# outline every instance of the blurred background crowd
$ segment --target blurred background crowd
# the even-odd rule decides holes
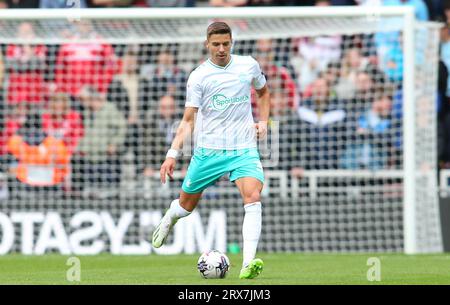
[[[8,174],[15,189],[62,190],[69,196],[82,196],[91,185],[97,188],[116,188],[121,184],[124,168],[131,168],[132,180],[156,175],[172,140],[183,111],[187,77],[192,70],[205,59],[206,53],[200,51],[198,58],[191,60],[185,58],[184,46],[178,44],[158,45],[115,45],[103,41],[92,23],[81,21],[73,32],[67,34],[68,42],[61,45],[29,44],[2,44],[0,56],[0,166],[0,172]],[[305,170],[336,169],[395,169],[402,165],[402,102],[403,54],[400,34],[344,35],[237,41],[233,53],[254,56],[265,74],[272,93],[271,118],[279,123],[280,159],[275,169],[286,170],[292,176],[301,178]],[[282,5],[309,6],[352,5],[414,5],[417,20],[442,22],[437,98],[439,134],[438,156],[440,168],[450,168],[450,80],[447,75],[450,68],[450,1],[442,0],[293,0],[283,1],[253,0],[168,1],[148,0],[83,0],[77,1],[55,0],[0,0],[0,8],[67,8],[69,1],[82,8],[121,7],[275,6]],[[17,35],[25,41],[36,36],[32,22],[23,22],[17,25]],[[79,43],[70,41],[86,37],[99,37],[96,43]],[[178,169],[184,174],[188,162],[187,158],[178,163]],[[258,106],[253,96],[254,116],[258,117]]]
[[[0,6],[3,8],[64,8],[76,6],[82,8],[122,7],[203,7],[207,6],[216,7],[261,6],[312,6],[317,5],[317,0],[79,0],[75,1],[69,0],[0,0]],[[444,17],[444,13],[445,0],[330,0],[329,5],[344,5],[348,6],[355,5],[369,5],[373,6],[380,5],[412,5],[417,7],[419,17],[434,20]]]

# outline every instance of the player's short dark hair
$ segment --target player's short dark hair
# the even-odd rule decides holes
[[[211,35],[218,34],[229,34],[231,38],[232,34],[232,33],[231,29],[227,23],[223,22],[214,22],[208,26],[207,31],[207,39],[209,39]]]

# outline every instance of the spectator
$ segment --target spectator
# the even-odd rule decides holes
[[[19,103],[21,104],[16,104],[5,106],[1,114],[3,122],[2,123],[2,128],[0,131],[0,154],[1,166],[0,171],[7,171],[10,163],[12,161],[8,152],[7,145],[10,138],[22,127],[25,122],[27,117],[28,109],[29,105],[23,103]]]
[[[209,5],[215,7],[229,7],[246,6],[249,4],[249,0],[209,0]]]
[[[50,9],[51,8],[87,8],[87,5],[86,0],[76,0],[71,1],[67,0],[40,0],[40,8]]]
[[[362,70],[357,72],[355,80],[354,88],[351,89],[352,93],[348,103],[348,106],[352,109],[348,109],[355,113],[358,116],[372,105],[374,97],[375,91],[377,88],[386,83],[382,73],[375,68],[371,70]]]
[[[382,70],[390,77],[392,81],[398,80],[401,76],[397,73],[401,70],[402,58],[395,57],[398,55],[402,56],[401,48],[401,33],[397,31],[386,31],[382,32],[378,32],[374,35],[374,39],[380,64],[383,66]],[[388,6],[413,6],[415,10],[415,16],[418,21],[428,21],[429,17],[428,10],[423,0],[384,0],[381,5]]]
[[[282,5],[291,6],[314,6],[316,1],[314,0],[286,0],[284,1],[282,0],[280,1]]]
[[[278,6],[284,4],[285,1],[279,0],[249,0],[247,5],[250,6]]]
[[[257,49],[255,57],[259,64],[263,73],[265,74],[268,84],[272,94],[280,93],[280,94],[284,95],[288,102],[287,106],[292,109],[296,109],[299,103],[299,95],[295,83],[286,67],[280,65],[275,62],[275,53],[272,47],[272,40],[268,39],[259,39],[257,42]],[[252,98],[252,103],[255,114],[257,117],[257,105],[254,98]]]
[[[7,109],[6,104],[4,99],[3,76],[4,78],[4,68],[2,51],[0,48],[0,172],[2,172],[4,168],[4,165],[6,161],[4,157],[6,151],[5,146],[6,142],[6,135],[5,131],[6,123],[6,118],[7,114],[6,113]]]
[[[185,93],[186,89],[185,89],[187,78],[187,73],[176,64],[174,54],[167,49],[162,49],[157,56],[157,60],[156,64],[150,64],[143,67],[141,72],[149,83],[149,99],[152,101],[156,101],[167,95],[173,96],[178,106],[184,105]],[[148,107],[143,110],[147,111]]]
[[[400,34],[398,37],[398,41],[390,44],[390,46],[381,58],[380,63],[380,67],[384,73],[385,73],[389,80],[400,85],[403,79],[403,52],[402,39]],[[421,60],[417,56],[421,53],[416,51],[416,60]]]
[[[439,124],[438,131],[438,153],[439,167],[442,169],[450,169],[450,112],[446,112],[445,115],[442,115],[438,123]],[[448,99],[446,103],[449,103]]]
[[[444,115],[448,112],[450,112],[450,108],[449,99],[450,97],[448,93],[449,74],[449,70],[441,58],[439,61],[438,76],[438,115]]]
[[[10,138],[7,145],[9,151],[17,160],[17,167],[12,170],[19,181],[29,186],[36,187],[52,187],[62,183],[66,178],[69,172],[70,154],[63,141],[50,136],[46,136],[41,123],[40,114],[33,111],[27,115],[27,119],[17,133]]]
[[[307,37],[297,38],[293,40],[293,48],[295,52],[291,59],[291,62],[295,68],[298,79],[297,85],[300,91],[302,92],[318,77],[320,72],[324,71],[329,63],[339,59],[341,55],[341,47],[342,39],[340,35],[335,35],[333,36],[329,36]],[[314,6],[328,6],[332,4],[328,1],[324,0],[319,1],[315,1]]]
[[[132,152],[136,169],[138,165],[139,146],[141,146],[139,134],[143,124],[144,110],[149,107],[149,85],[146,79],[140,75],[139,70],[138,46],[132,46],[126,50],[122,60],[122,73],[115,76],[108,90],[107,100],[115,104],[116,108],[121,111],[124,117],[127,121],[127,133],[125,145]]]
[[[146,115],[145,123],[143,129],[143,140],[141,144],[142,150],[140,163],[143,174],[150,177],[155,173],[159,171],[159,168],[165,158],[167,147],[171,145],[174,136],[180,119],[181,119],[180,113],[177,109],[177,105],[175,99],[169,95],[165,95],[159,100],[157,108],[149,109]],[[177,169],[180,169],[187,164],[183,162],[177,162]]]
[[[126,121],[123,115],[112,103],[108,102],[103,94],[99,92],[93,87],[85,86],[81,91],[80,97],[84,106],[84,135],[81,139],[74,155],[72,164],[73,172],[73,191],[78,192],[84,190],[84,184],[88,183],[97,189],[115,188],[119,187],[121,171],[121,155],[126,134]]]
[[[380,92],[375,98],[371,106],[358,120],[354,132],[353,139],[346,149],[341,161],[341,166],[346,169],[367,169],[374,170],[385,169],[394,165],[398,165],[400,161],[398,153],[395,149],[393,141],[394,136],[393,125],[391,117],[392,105],[392,98],[390,94],[386,92]]]
[[[450,22],[450,1],[446,0],[444,3],[444,10],[445,20],[447,24],[447,26]]]
[[[412,6],[414,7],[416,19],[420,21],[428,21],[429,19],[429,14],[428,9],[424,1],[422,0],[383,0],[382,3],[385,6]]]
[[[430,14],[430,20],[439,21],[444,20],[444,2],[447,0],[424,0]]]
[[[336,93],[338,99],[343,100],[352,98],[356,90],[355,85],[358,72],[367,68],[369,63],[367,58],[363,56],[360,49],[355,47],[345,50],[342,60],[339,80],[335,87]]]
[[[440,43],[440,56],[448,71],[450,71],[450,21],[448,22],[447,22],[445,26],[441,28]],[[450,98],[450,77],[447,81],[447,85],[446,96]]]
[[[384,0],[355,0],[356,5],[363,6],[371,6],[373,7],[382,6],[382,1]]]
[[[324,71],[327,67],[329,63],[333,62],[339,59],[341,55],[341,44],[342,38],[338,35],[334,36],[325,36],[301,38],[294,40],[294,48],[296,51],[296,55],[291,60],[292,64],[295,66],[298,77],[298,88],[302,91],[318,77],[320,72]]]
[[[273,6],[290,5],[288,6],[294,5],[298,5],[296,4],[290,3],[295,1],[273,0],[210,0],[209,3],[210,6],[230,7],[245,6]]]
[[[336,86],[339,80],[341,67],[341,62],[337,61],[333,62],[329,62],[325,70],[320,73],[319,74],[317,78],[324,78],[327,82],[329,86],[330,90],[330,97],[335,98],[337,97],[337,94],[335,90],[335,86]],[[311,97],[312,93],[312,89],[314,86],[314,82],[313,82],[305,88],[305,90],[301,93],[303,98],[307,99]]]
[[[4,86],[5,68],[5,64],[3,54],[3,48],[0,48],[0,89],[2,94],[4,89],[3,84]],[[3,99],[3,93],[1,97]],[[1,101],[3,102],[3,100]]]
[[[291,54],[291,47],[290,49],[291,41],[288,39],[259,39],[255,41],[257,42],[247,41],[252,43],[252,46],[256,47],[256,50],[254,52],[256,56],[260,54],[270,53],[272,57],[272,61],[277,65],[286,68],[290,75],[292,79],[296,79],[296,74],[295,70],[290,61]],[[247,55],[250,51],[244,51]]]
[[[439,137],[438,148],[438,156],[441,169],[442,168],[450,169],[450,77],[448,76],[450,69],[450,32],[447,21],[447,26],[441,28],[441,44],[440,49],[441,57],[439,73],[439,93],[440,103],[438,121],[438,133]]]
[[[88,0],[88,6],[92,8],[112,7],[124,7],[129,6],[135,1],[131,0]]]
[[[349,6],[356,5],[356,1],[354,0],[332,0],[328,2],[330,3],[333,6]],[[329,1],[325,1],[327,2]]]
[[[47,48],[43,45],[24,44],[20,45],[12,44],[7,47],[6,52],[6,65],[9,71],[7,99],[8,103],[18,103],[22,102],[33,103],[41,103],[44,99],[46,88],[44,76]],[[35,34],[32,24],[28,22],[22,22],[18,28],[18,36],[25,41],[35,39]]]
[[[279,161],[276,169],[289,171],[292,176],[298,177],[302,177],[303,170],[300,166],[301,154],[299,144],[303,141],[302,139],[299,115],[294,111],[290,110],[288,106],[288,101],[285,96],[279,91],[272,94],[271,99],[271,116],[272,124],[278,124],[279,129],[277,134],[279,142]],[[272,139],[277,135],[272,135],[267,139]]]
[[[71,103],[69,95],[65,93],[60,93],[56,92],[51,95],[49,101],[46,111],[42,115],[43,130],[47,135],[63,141],[71,155],[74,152],[80,139],[83,135],[83,124],[81,114],[76,111],[71,109]]]
[[[60,49],[57,56],[55,71],[55,82],[60,91],[77,96],[81,88],[87,85],[92,86],[101,93],[106,93],[107,89],[113,78],[118,68],[118,62],[112,46],[108,43],[104,42],[100,36],[94,32],[92,25],[89,21],[83,20],[76,23],[78,29],[71,39],[76,40],[87,40],[91,42],[87,43],[72,42],[61,45]]]
[[[145,0],[146,3],[148,7],[193,7],[196,5],[195,0]]]
[[[121,59],[122,65],[121,73],[115,75],[108,89],[107,100],[114,103],[117,109],[121,111],[128,122],[128,124],[137,124],[141,118],[141,114],[140,112],[144,106],[147,107],[149,98],[148,95],[148,82],[140,75],[139,56],[138,46],[130,46],[125,52]]]
[[[315,0],[314,6],[321,7],[325,7],[330,6],[332,5],[331,1],[327,0]]]
[[[342,42],[341,47],[344,51],[348,49],[356,48],[360,50],[361,57],[364,57],[369,65],[378,66],[378,57],[377,50],[374,38],[374,34],[354,34],[350,35],[342,35]]]
[[[39,8],[39,1],[41,0],[5,0],[4,3],[5,3],[7,8],[14,9],[27,9],[31,8],[31,9],[35,8]]]
[[[177,49],[183,52],[176,52],[176,58],[177,66],[182,70],[188,73],[188,74],[199,65],[207,58],[206,54],[206,50],[202,44],[194,43],[184,43],[177,45]],[[241,43],[236,43],[235,48],[236,51],[236,45],[239,45]]]
[[[299,133],[300,137],[300,154],[301,158],[300,167],[307,169],[337,169],[339,158],[343,151],[347,136],[347,126],[348,122],[346,109],[335,99],[330,98],[330,88],[325,78],[321,77],[314,81],[311,92],[311,97],[303,101],[298,110],[300,121]]]
[[[397,31],[385,31],[383,32],[377,32],[374,36],[374,40],[378,56],[381,69],[387,74],[392,81],[398,81],[400,78],[402,73],[399,74],[402,68],[402,58],[398,57],[403,55],[401,51],[402,48],[401,43],[401,33]],[[388,6],[413,6],[415,10],[415,16],[418,21],[428,21],[429,17],[428,10],[423,0],[385,0],[381,1],[381,5]]]

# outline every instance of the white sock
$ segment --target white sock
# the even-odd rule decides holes
[[[192,213],[188,211],[181,207],[179,203],[179,199],[177,199],[172,201],[169,209],[167,212],[169,216],[173,219],[179,219],[187,216],[191,214]]]
[[[253,202],[255,203],[245,204],[244,206],[245,212],[242,230],[243,238],[243,267],[249,264],[255,257],[256,252],[258,243],[260,237],[262,221],[262,207],[261,202]]]

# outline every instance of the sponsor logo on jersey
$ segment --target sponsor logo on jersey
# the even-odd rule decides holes
[[[213,108],[212,109],[221,111],[226,109],[229,105],[233,104],[237,104],[244,103],[248,101],[249,101],[249,96],[247,95],[237,97],[233,97],[229,98],[224,95],[220,94],[215,94],[212,98],[209,108]]]

